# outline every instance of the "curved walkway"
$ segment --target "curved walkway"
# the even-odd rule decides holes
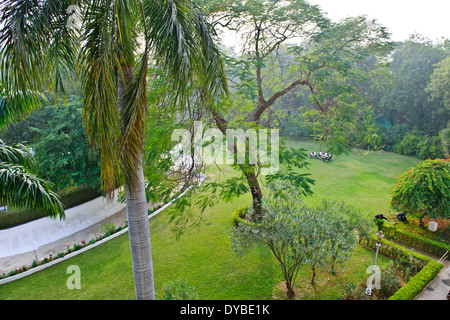
[[[123,224],[127,218],[126,205],[115,201],[107,201],[103,196],[83,204],[67,210],[65,220],[61,221],[44,218],[13,228],[0,231],[0,274],[25,266],[30,266],[33,260],[38,261],[52,253],[53,254],[66,251],[66,245],[71,246],[84,240],[87,242],[96,237],[100,228],[105,224],[111,222],[118,226]],[[151,214],[149,219],[162,211],[169,206],[177,199],[182,197],[193,187],[200,186],[206,177],[203,173],[196,179],[199,185],[192,185],[176,197]],[[7,282],[15,280],[7,278],[19,278],[33,272],[33,269],[15,276],[6,278]],[[97,244],[107,241],[122,232],[127,232],[128,227],[121,231],[96,243]],[[96,246],[94,244],[73,253],[77,254]],[[49,263],[38,267],[39,269],[47,267],[54,263]],[[153,204],[148,204],[148,209],[152,208]],[[53,261],[64,260],[61,258]]]
[[[112,221],[117,226],[124,223],[126,219],[126,210],[125,205],[114,201],[109,202],[101,196],[84,204],[67,210],[66,213],[66,219],[62,221],[44,218],[16,227],[0,231],[0,274],[8,272],[26,265],[29,266],[33,260],[38,261],[52,253],[54,254],[66,251],[66,243],[71,246],[75,243],[81,243],[82,240],[88,241],[95,238],[102,225]]]

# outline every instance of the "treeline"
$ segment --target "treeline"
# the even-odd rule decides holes
[[[12,125],[0,132],[0,138],[7,144],[23,143],[32,150],[37,164],[35,169],[40,177],[52,182],[58,191],[73,186],[85,186],[94,189],[100,189],[100,170],[98,158],[94,149],[90,146],[82,117],[82,101],[77,95],[71,95],[64,104],[62,99],[55,104],[46,104],[42,108],[25,119]],[[55,102],[54,97],[48,95],[48,101]]]
[[[371,79],[359,86],[367,98],[361,107],[370,117],[364,122],[358,124],[365,129],[358,132],[358,125],[344,134],[346,142],[350,145],[365,149],[381,149],[407,155],[416,156],[423,159],[449,158],[450,128],[450,41],[446,39],[436,42],[414,35],[404,42],[396,43],[393,50],[385,64],[379,64],[370,75]],[[290,97],[281,101],[277,107],[280,115],[285,115],[280,127],[284,135],[293,136],[317,136],[318,129],[308,117],[311,108],[310,95],[304,90],[290,95]]]

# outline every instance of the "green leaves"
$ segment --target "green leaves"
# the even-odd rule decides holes
[[[21,145],[13,147],[5,145],[0,139],[0,202],[4,204],[19,206],[44,211],[50,216],[54,218],[58,217],[62,220],[65,216],[63,205],[59,199],[58,195],[51,190],[52,184],[49,182],[39,178],[30,172],[28,167],[31,163],[32,159],[27,149]]]
[[[391,206],[394,210],[401,211],[421,217],[426,215],[432,218],[446,218],[450,217],[450,195],[449,191],[450,181],[450,175],[449,160],[440,159],[424,161],[414,168],[409,169],[400,176],[398,184],[394,188],[393,195],[391,201]]]

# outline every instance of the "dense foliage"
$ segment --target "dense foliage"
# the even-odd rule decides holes
[[[400,211],[417,216],[421,218],[427,216],[433,218],[446,218],[450,217],[450,194],[449,190],[450,182],[450,159],[437,159],[435,160],[427,160],[422,162],[417,166],[406,171],[399,177],[399,181],[394,190],[391,205],[394,210]]]
[[[95,151],[89,144],[81,113],[81,100],[73,99],[65,105],[49,105],[30,116],[25,120],[14,125],[1,135],[8,141],[15,142],[22,142],[33,148],[38,165],[39,175],[52,182],[59,190],[73,185],[80,186],[84,185],[94,188],[100,188],[100,170]]]
[[[277,181],[270,184],[264,198],[263,208],[264,216],[256,219],[250,212],[243,219],[241,213],[245,207],[238,210],[234,216],[235,226],[232,230],[231,237],[234,249],[240,254],[244,254],[253,246],[258,243],[262,243],[268,246],[280,264],[289,298],[294,296],[294,285],[299,269],[302,265],[310,265],[313,275],[310,282],[314,283],[316,272],[319,268],[331,267],[331,272],[335,273],[335,267],[347,261],[356,242],[355,229],[364,234],[368,227],[367,221],[358,210],[340,201],[323,201],[318,207],[310,208],[304,204],[301,193],[291,184],[284,182]]]

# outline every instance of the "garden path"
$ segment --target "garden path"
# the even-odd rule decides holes
[[[447,300],[447,295],[450,289],[450,262],[447,258],[443,263],[444,265],[439,274],[417,295],[414,300]]]

